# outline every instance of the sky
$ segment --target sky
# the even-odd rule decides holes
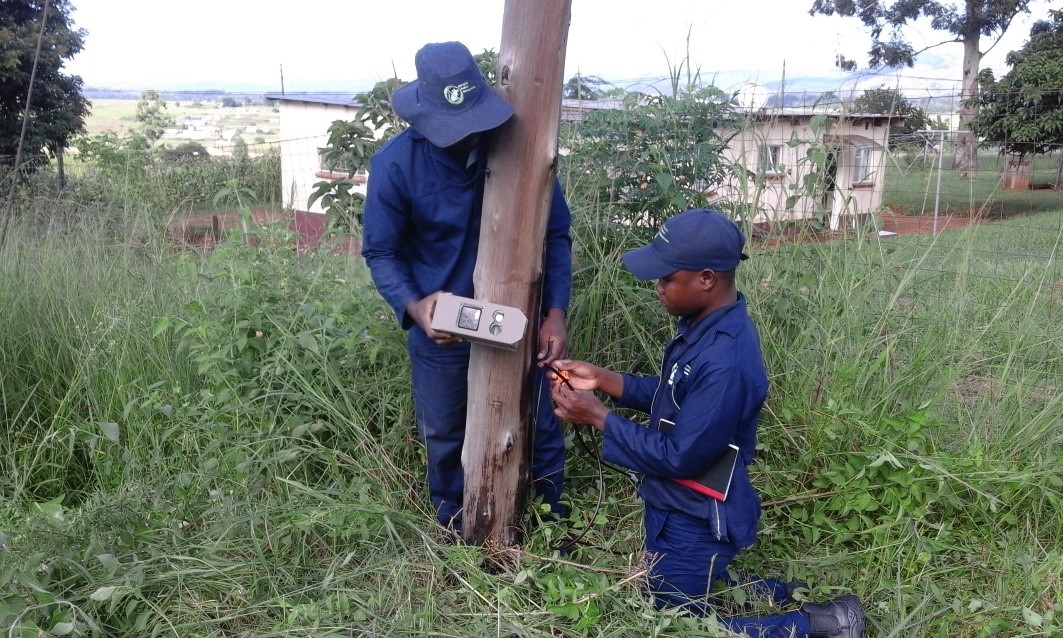
[[[137,90],[218,89],[232,91],[281,91],[301,91],[360,92],[393,75],[407,81],[415,78],[414,54],[424,43],[455,40],[465,43],[473,53],[500,48],[504,0],[302,0],[293,3],[244,0],[184,0],[178,4],[136,0],[71,0],[73,24],[88,31],[83,51],[68,62],[65,71],[82,76],[86,87]],[[564,75],[598,76],[627,89],[648,79],[663,78],[687,56],[701,75],[723,89],[736,89],[750,82],[770,86],[785,75],[788,84],[809,77],[840,85],[888,86],[905,90],[954,90],[959,77],[963,46],[954,43],[924,52],[915,68],[878,77],[841,73],[832,64],[838,53],[865,63],[870,37],[858,19],[807,15],[813,0],[573,0]],[[1032,15],[1015,20],[1006,37],[982,62],[1003,74],[1005,54],[1023,45],[1032,24],[1060,1],[1034,0]],[[906,35],[916,49],[939,42],[943,35],[928,28],[912,28]]]

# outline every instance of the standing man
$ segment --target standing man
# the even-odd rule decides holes
[[[513,108],[487,84],[469,50],[459,42],[425,44],[416,54],[417,80],[399,89],[392,98],[392,109],[411,126],[388,142],[372,157],[364,213],[363,253],[378,291],[394,310],[402,328],[407,330],[417,430],[427,449],[429,494],[441,525],[460,533],[464,479],[461,456],[466,424],[467,383],[470,343],[431,329],[431,318],[439,295],[445,293],[474,297],[473,276],[478,251],[484,184],[490,173],[487,165],[490,134],[513,116]],[[571,215],[556,179],[544,247],[542,314],[538,332],[539,360],[553,361],[567,350],[566,314],[571,286]],[[537,492],[557,516],[566,515],[561,500],[564,476],[565,451],[562,431],[551,410],[545,379],[537,370],[535,380],[542,387],[533,437],[532,479]]]
[[[553,364],[563,377],[551,389],[558,417],[577,425],[591,425],[603,433],[603,459],[644,474],[639,493],[645,504],[646,549],[651,562],[650,589],[658,607],[681,606],[697,615],[710,611],[712,586],[716,581],[731,582],[726,568],[739,550],[752,544],[756,537],[761,505],[746,470],[754,455],[758,418],[769,388],[758,333],[747,312],[745,297],[735,288],[736,267],[747,257],[743,252],[745,240],[737,224],[715,210],[694,209],[667,219],[651,243],[623,254],[624,266],[640,280],[658,279],[656,290],[661,306],[678,319],[677,334],[665,348],[660,376],[623,375],[582,361],[560,360]],[[861,638],[865,624],[862,604],[851,594],[825,604],[805,604],[800,610],[774,616],[720,619],[733,631],[751,636]],[[711,497],[690,481],[703,477],[734,445],[738,450],[737,460],[728,464],[723,483],[714,483]],[[793,603],[791,584],[757,578],[752,584],[781,604]],[[649,428],[611,411],[592,393],[602,391],[620,405],[649,414]]]

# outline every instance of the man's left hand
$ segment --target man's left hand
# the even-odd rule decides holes
[[[565,311],[555,308],[548,312],[540,328],[538,338],[539,350],[537,357],[540,362],[551,363],[557,359],[564,357],[567,351],[568,337],[565,319]]]

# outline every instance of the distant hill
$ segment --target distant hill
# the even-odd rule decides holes
[[[755,72],[740,70],[705,73],[707,79],[726,92],[737,91],[751,85],[760,86],[767,106],[803,107],[829,100],[851,101],[868,89],[882,87],[897,87],[915,105],[930,113],[954,112],[958,104],[958,84],[951,80],[906,80],[904,86],[898,87],[896,72],[863,70],[859,72],[820,76],[811,75],[788,77],[784,82],[780,79],[765,79],[755,83],[749,80]],[[254,90],[254,85],[238,85],[229,89],[205,88],[186,88],[156,89],[163,99],[169,101],[218,101],[228,97],[240,102],[263,103],[267,93],[277,93],[276,89]],[[140,100],[141,90],[88,87],[81,92],[88,99]],[[626,86],[627,90],[666,95],[671,93],[670,81],[667,77],[653,80],[645,80]],[[344,91],[335,91],[335,84],[307,89],[318,95],[333,94],[342,99],[348,99],[356,93],[369,89],[372,85],[363,86],[366,82],[352,82],[351,88]],[[287,92],[294,95],[308,92],[303,89]]]
[[[210,89],[201,90],[156,90],[163,100],[172,101],[217,101],[227,97],[242,102],[248,99],[258,102],[263,101],[265,92],[238,92]],[[142,92],[137,90],[112,89],[91,87],[82,89],[83,96],[88,99],[120,99],[139,100]]]

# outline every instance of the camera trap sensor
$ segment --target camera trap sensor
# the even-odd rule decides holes
[[[437,299],[431,326],[435,330],[488,346],[514,350],[523,336],[527,325],[527,319],[520,309],[450,294],[443,294]]]

